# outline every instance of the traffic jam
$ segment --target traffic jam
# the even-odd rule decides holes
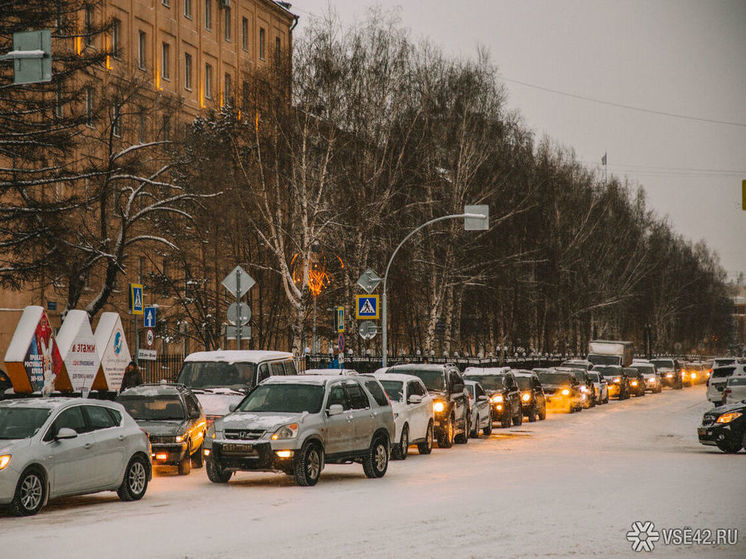
[[[411,452],[429,456],[435,447],[442,449],[466,445],[470,439],[492,438],[493,431],[546,420],[548,413],[574,414],[618,400],[639,398],[706,382],[708,399],[716,406],[706,412],[697,433],[701,443],[731,454],[744,446],[746,415],[746,366],[735,359],[689,362],[667,357],[648,360],[634,358],[632,342],[591,341],[586,359],[568,359],[558,366],[529,369],[469,366],[462,370],[453,363],[403,363],[381,368],[368,374],[345,368],[298,370],[298,362],[290,352],[245,350],[196,352],[187,356],[175,382],[129,383],[127,371],[114,401],[95,397],[65,397],[65,392],[24,394],[7,388],[0,403],[0,503],[13,515],[35,515],[53,498],[114,490],[123,502],[143,499],[154,470],[174,469],[180,476],[205,475],[214,484],[228,484],[236,472],[274,472],[287,475],[299,486],[315,486],[328,463],[361,467],[366,478],[384,477],[392,460],[405,460]],[[113,334],[119,325],[104,318],[104,327]],[[65,381],[66,368],[57,368],[58,387]],[[12,364],[15,350],[12,343],[5,361]],[[64,348],[64,331],[56,344]]]

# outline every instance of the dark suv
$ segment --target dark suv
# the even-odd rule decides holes
[[[658,358],[651,360],[660,375],[662,385],[677,389],[682,389],[681,365],[677,360],[666,358]]]
[[[624,369],[618,365],[597,365],[592,369],[604,377],[607,382],[609,397],[616,397],[621,400],[630,398],[630,388],[629,379],[624,372]]]
[[[396,373],[416,376],[422,380],[428,390],[434,397],[433,403],[434,419],[434,432],[440,448],[450,448],[454,442],[461,444],[467,443],[471,428],[470,421],[469,397],[464,385],[464,379],[459,371],[454,365],[422,364],[395,365],[387,369],[385,373]]]
[[[593,407],[597,404],[597,397],[595,387],[595,385],[587,373],[587,369],[576,367],[557,367],[556,372],[569,372],[575,376],[578,381],[581,393],[585,396],[583,400],[583,407],[587,409]]]
[[[546,417],[546,400],[543,388],[538,377],[533,371],[527,370],[514,370],[513,372],[521,394],[521,402],[523,413],[531,423],[538,419],[543,421]]]
[[[628,378],[629,386],[629,393],[638,397],[645,396],[646,385],[644,373],[638,369],[630,367],[631,368],[624,368],[623,371]]]
[[[543,387],[545,393],[547,405],[557,409],[565,410],[571,413],[582,410],[584,401],[583,394],[580,389],[580,385],[576,377],[572,372],[567,370],[547,369],[534,369]]]
[[[489,396],[491,404],[493,421],[499,421],[502,427],[506,428],[512,425],[518,426],[522,424],[523,412],[519,388],[514,375],[508,368],[490,368],[468,367],[463,374],[465,379],[477,381],[481,384]]]
[[[203,462],[202,450],[206,429],[206,419],[200,403],[188,387],[177,384],[145,384],[127,389],[120,394],[117,400],[135,420],[142,430],[147,433],[151,444],[153,465],[177,465],[180,476],[188,474],[192,466],[201,467]]]

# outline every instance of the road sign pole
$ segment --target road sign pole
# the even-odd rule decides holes
[[[138,315],[134,314],[134,325],[135,347],[135,355],[134,359],[135,363],[139,365],[139,346],[138,323]]]
[[[240,301],[241,297],[240,293],[241,274],[239,268],[236,271],[236,305],[240,308]],[[241,348],[241,336],[242,332],[241,330],[242,326],[239,318],[236,325],[236,339],[237,349],[240,350]]]
[[[417,232],[426,227],[437,222],[454,219],[467,218],[478,220],[488,220],[488,216],[483,214],[471,213],[458,214],[443,216],[430,220],[411,231],[398,245],[392,255],[387,265],[383,279],[382,302],[382,367],[387,367],[387,361],[388,346],[387,333],[387,280],[391,266],[396,255],[402,246],[408,240]]]

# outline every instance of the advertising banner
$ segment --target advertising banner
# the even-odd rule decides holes
[[[95,339],[90,325],[90,321],[87,312],[80,310],[73,310],[68,312],[57,337],[58,346],[74,391],[81,392],[86,392],[91,390],[94,380],[100,369],[100,359],[96,347]]]
[[[101,315],[94,335],[96,347],[104,374],[108,390],[119,391],[125,369],[131,360],[131,355],[127,343],[119,314],[114,312],[106,312]]]

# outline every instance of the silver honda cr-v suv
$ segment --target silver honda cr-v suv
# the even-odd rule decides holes
[[[206,468],[209,479],[217,483],[226,483],[235,471],[280,471],[292,476],[298,485],[307,486],[316,484],[325,463],[361,463],[366,475],[371,478],[379,478],[385,475],[389,461],[390,443],[396,433],[391,405],[378,380],[368,375],[346,376],[321,376],[270,377],[257,386],[231,413],[215,421],[209,430],[205,443]]]

